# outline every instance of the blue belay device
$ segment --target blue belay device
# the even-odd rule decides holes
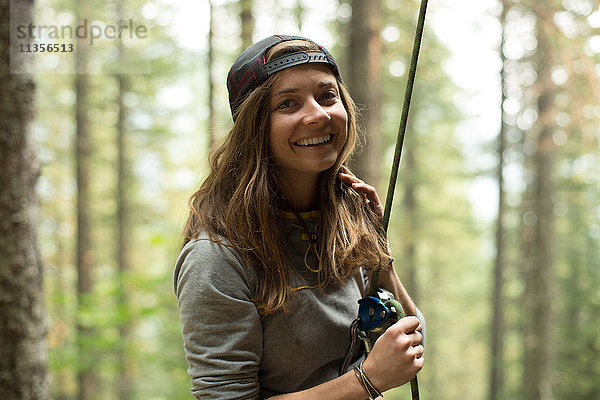
[[[379,288],[376,296],[368,296],[359,300],[359,327],[361,331],[378,333],[382,332],[395,322],[404,317],[404,312],[399,302],[393,298],[392,294],[386,290]]]
[[[379,287],[374,296],[368,296],[363,298],[358,301],[359,307],[358,317],[352,323],[350,329],[351,341],[343,363],[339,371],[340,376],[347,371],[357,351],[361,341],[364,344],[366,356],[370,353],[374,342],[379,335],[383,334],[388,327],[392,325],[405,316],[401,305],[393,296],[390,292]]]

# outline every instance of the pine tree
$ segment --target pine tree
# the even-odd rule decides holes
[[[10,35],[14,27],[10,23],[27,26],[33,19],[33,1],[14,2],[2,0],[0,4],[0,120],[2,124],[0,130],[0,378],[0,399],[35,400],[49,399],[49,389],[46,336],[47,330],[43,286],[43,273],[37,238],[38,214],[38,205],[35,187],[39,174],[39,164],[32,140],[31,125],[34,114],[34,97],[35,87],[32,76],[27,73],[31,62],[28,54],[17,51],[17,43],[12,41]],[[11,62],[15,70],[11,72]],[[19,43],[26,44],[27,39]]]
[[[83,322],[81,316],[86,306],[90,303],[93,286],[93,277],[92,270],[94,263],[91,238],[92,232],[90,207],[92,199],[90,189],[90,168],[91,146],[89,113],[90,103],[90,86],[88,73],[89,53],[88,38],[78,38],[76,49],[76,63],[75,90],[77,99],[75,112],[76,118],[75,156],[77,191],[77,234],[76,255],[77,277],[77,295],[78,307],[77,332],[79,367],[77,374],[78,386],[77,400],[88,400],[93,398],[97,389],[97,379],[90,345],[93,333],[92,328]],[[77,15],[82,19],[89,17],[89,3],[78,3]]]
[[[504,273],[506,260],[505,249],[505,223],[506,205],[504,183],[504,153],[506,149],[506,133],[507,127],[504,121],[504,107],[506,99],[505,75],[504,66],[507,61],[503,51],[505,40],[504,27],[509,6],[507,0],[501,0],[502,12],[500,18],[500,22],[502,26],[501,40],[499,48],[499,54],[502,65],[500,76],[501,101],[500,106],[500,129],[498,135],[497,157],[498,161],[496,175],[498,186],[498,212],[496,226],[496,254],[494,262],[491,333],[490,374],[489,399],[496,400],[500,398],[503,384],[503,360],[504,326],[504,295],[503,291],[504,281]]]
[[[382,53],[381,34],[381,2],[377,0],[354,0],[350,2],[352,9],[352,16],[349,25],[349,32],[350,43],[348,47],[348,67],[346,71],[350,94],[361,110],[359,121],[359,129],[364,132],[366,141],[362,150],[353,162],[351,167],[356,175],[366,182],[375,186],[379,185],[380,171],[379,165],[381,148],[380,132],[381,70]]]

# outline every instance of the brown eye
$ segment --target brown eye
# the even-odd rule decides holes
[[[320,100],[328,100],[332,99],[337,98],[337,94],[336,92],[332,90],[329,90],[325,92],[320,96]]]
[[[277,105],[276,109],[283,109],[291,107],[294,105],[292,100],[290,99],[285,99]]]

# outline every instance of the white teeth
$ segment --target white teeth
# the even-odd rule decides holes
[[[323,143],[329,141],[331,138],[331,134],[327,134],[322,136],[318,137],[309,138],[300,140],[301,141],[296,142],[297,145],[305,146],[309,145],[313,145]]]

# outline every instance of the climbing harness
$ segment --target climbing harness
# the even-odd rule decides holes
[[[339,371],[341,375],[348,370],[353,356],[361,342],[364,342],[366,355],[370,353],[372,346],[371,336],[383,333],[387,328],[405,316],[400,303],[394,299],[391,293],[378,287],[379,270],[373,271],[368,297],[359,300],[359,316],[350,326],[351,342],[344,361]],[[412,53],[402,112],[394,154],[382,223],[383,233],[387,233],[403,145],[419,53],[423,31],[428,0],[421,0],[421,3]],[[411,382],[412,400],[419,400],[419,394],[417,376]]]

